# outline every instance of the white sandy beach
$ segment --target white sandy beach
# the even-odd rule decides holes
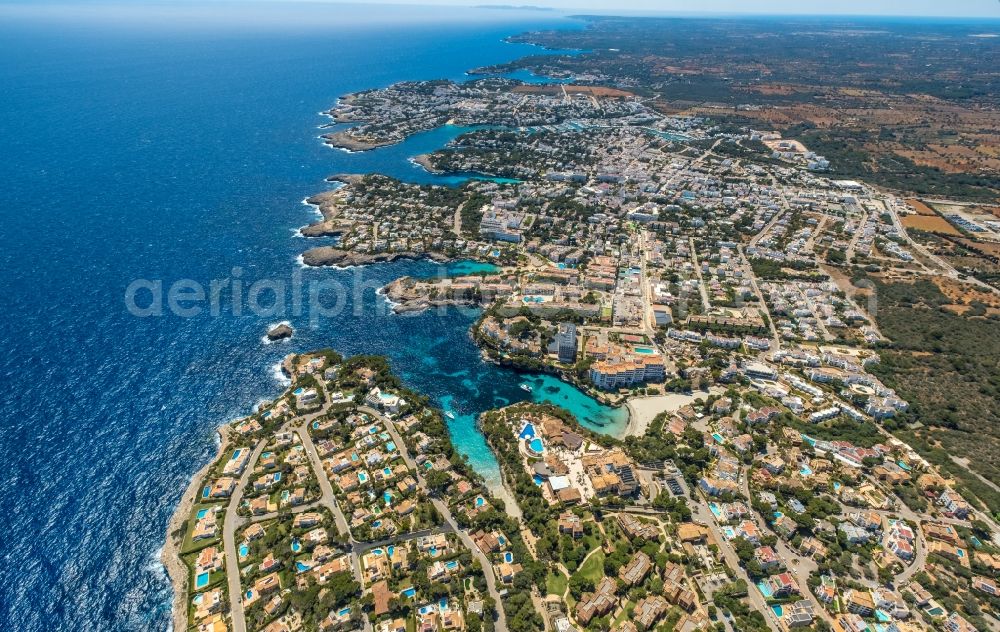
[[[629,413],[628,423],[622,436],[640,436],[644,434],[655,417],[662,412],[673,412],[699,399],[705,400],[711,394],[720,394],[725,391],[717,387],[707,392],[698,391],[691,394],[675,393],[655,396],[630,398],[626,403]]]

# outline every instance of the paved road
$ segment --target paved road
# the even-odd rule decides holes
[[[694,502],[689,504],[692,508],[692,516],[695,522],[708,526],[718,544],[719,550],[723,555],[728,566],[735,570],[737,576],[746,582],[748,598],[752,606],[757,610],[762,613],[769,628],[773,632],[782,632],[772,611],[741,565],[738,557],[730,544],[723,536],[706,501],[697,493]]]
[[[773,348],[775,351],[781,348],[781,340],[774,323],[774,319],[769,310],[763,294],[759,287],[756,276],[753,271],[752,265],[746,255],[742,245],[738,245],[737,250],[743,264],[752,288],[759,301],[759,307],[767,317],[768,323],[772,338]]]
[[[314,419],[325,413],[329,406],[330,398],[324,382],[320,381],[326,403],[320,412],[306,417],[296,428],[308,457],[319,482],[322,494],[319,502],[333,513],[336,527],[341,535],[346,535],[351,546],[351,550],[349,554],[353,574],[359,585],[364,586],[364,578],[359,556],[354,547],[356,543],[350,530],[348,522],[337,502],[333,490],[314,444],[308,431],[309,425]],[[373,628],[368,618],[363,616],[363,624],[365,632],[370,632]]]
[[[245,520],[238,515],[238,509],[242,501],[243,493],[259,457],[266,444],[266,440],[260,440],[255,447],[238,482],[226,511],[223,527],[223,543],[233,632],[246,632],[245,616],[242,601],[242,589],[240,581],[239,565],[235,541],[235,531]]]
[[[235,531],[249,520],[238,515],[238,509],[242,501],[245,488],[268,439],[262,439],[256,445],[228,505],[223,526],[223,543],[233,632],[246,632],[245,613],[242,602],[243,591],[241,584],[238,560],[235,543]],[[281,430],[285,430],[295,422],[300,421],[296,429],[311,460],[323,494],[319,502],[301,506],[293,509],[291,513],[299,513],[314,505],[332,501],[333,497],[331,489],[306,428],[311,421],[326,413],[329,407],[329,398],[321,381],[325,402],[319,410],[300,418],[294,418],[283,425]],[[270,517],[277,517],[277,512],[256,517],[255,523]],[[334,515],[338,515],[339,511],[334,504]]]
[[[689,237],[689,244],[692,266],[693,264],[699,283],[699,290],[703,307],[706,312],[710,310],[711,306],[705,285],[704,279],[701,270],[697,255],[697,251],[693,237]]]
[[[366,406],[360,406],[358,410],[383,422],[408,467],[413,470],[418,482],[418,487],[428,495],[432,504],[448,525],[458,536],[463,543],[480,563],[487,585],[488,592],[496,604],[497,621],[494,628],[499,632],[508,632],[506,618],[491,561],[474,543],[468,533],[460,528],[446,503],[430,494],[423,476],[422,472],[410,455],[405,443],[399,434],[392,420],[384,416],[378,411]]]

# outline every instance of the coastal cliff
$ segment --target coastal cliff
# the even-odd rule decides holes
[[[369,141],[363,140],[351,135],[346,131],[341,131],[321,135],[325,144],[335,148],[343,149],[354,152],[360,152],[367,151],[394,144],[396,142],[384,141]]]
[[[218,449],[214,457],[193,475],[168,523],[165,541],[160,558],[169,578],[173,591],[172,608],[172,630],[188,630],[188,605],[190,569],[181,561],[181,550],[187,521],[198,498],[198,494],[209,471],[228,449],[230,442],[230,426],[222,425],[216,430],[220,440]]]
[[[389,252],[369,254],[348,251],[329,246],[323,246],[307,250],[302,256],[303,264],[314,267],[334,266],[343,267],[395,261],[407,259],[427,259],[443,263],[452,260],[448,256],[434,252],[426,253],[404,252]]]
[[[389,300],[392,304],[392,311],[396,313],[407,313],[424,311],[433,307],[462,306],[482,306],[482,299],[474,296],[440,296],[427,292],[427,286],[419,284],[416,280],[407,276],[395,280],[383,287],[381,291]]]

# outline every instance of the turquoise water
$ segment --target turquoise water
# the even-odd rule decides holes
[[[403,590],[401,592],[402,595],[407,598],[412,598],[415,596],[416,592],[415,588],[411,587]]]
[[[772,594],[771,588],[763,581],[757,583],[758,588],[765,598],[771,598]]]
[[[249,553],[249,547],[245,544],[241,544],[239,548],[239,556],[242,557],[246,557]]]
[[[530,440],[529,445],[530,449],[537,454],[541,454],[544,450],[544,446],[542,440],[537,438],[535,438]]]
[[[221,316],[138,318],[124,309],[124,290],[136,279],[211,281],[232,278],[237,268],[245,281],[290,280],[306,242],[291,233],[316,217],[300,200],[326,188],[328,174],[381,172],[415,182],[458,182],[433,176],[408,161],[413,155],[440,147],[458,130],[446,129],[361,155],[332,150],[316,139],[327,119],[319,115],[345,93],[406,80],[441,78],[465,80],[468,67],[505,62],[540,49],[502,42],[505,36],[535,28],[578,28],[579,24],[536,12],[400,7],[389,11],[315,3],[226,5],[227,10],[190,3],[159,3],[155,18],[94,3],[73,9],[39,10],[33,1],[0,18],[0,145],[5,161],[4,187],[0,187],[0,281],[4,323],[0,372],[6,385],[0,406],[15,423],[0,425],[11,483],[6,490],[15,504],[35,508],[24,518],[0,517],[5,556],[14,560],[0,604],[0,620],[16,631],[166,629],[170,618],[171,589],[158,558],[168,520],[191,476],[216,454],[216,428],[283,390],[272,369],[285,353],[330,346],[346,353],[385,353],[402,380],[439,403],[449,395],[462,415],[448,424],[456,445],[486,477],[497,478],[496,464],[474,422],[481,410],[525,399],[517,373],[483,363],[467,332],[477,315],[456,311],[405,318],[390,315],[374,289],[405,274],[432,274],[438,266],[425,262],[403,262],[366,269],[363,278],[350,271],[302,270],[304,283],[334,280],[357,290],[342,313],[311,326],[307,318],[290,317],[297,336],[283,345],[261,345],[260,337],[277,318],[233,314],[231,300],[224,298]],[[53,398],[52,391],[73,392],[73,397]]]
[[[781,618],[783,614],[783,609],[781,605],[775,605],[771,607],[771,608],[775,615],[779,618]]]
[[[713,502],[714,503],[709,503],[709,507],[711,511],[716,518],[721,518],[722,514],[721,510],[717,504]]]
[[[199,574],[196,577],[195,587],[198,589],[203,588],[208,585],[209,581],[210,572],[206,571]]]
[[[721,434],[717,433],[712,433],[712,437],[720,444],[726,443],[724,438]]]
[[[632,350],[638,354],[649,355],[655,353],[654,349],[647,347],[636,347]]]
[[[499,272],[501,268],[492,263],[464,260],[439,265],[431,270],[431,274],[417,276],[417,278],[442,278],[481,274],[493,274]]]
[[[571,412],[585,427],[608,435],[619,436],[623,433],[627,425],[629,412],[625,407],[614,408],[601,404],[574,386],[549,375],[525,376],[524,381],[532,387],[531,399],[537,402],[545,402],[559,406]]]

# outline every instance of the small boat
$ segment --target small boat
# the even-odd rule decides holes
[[[453,412],[449,411],[445,411],[444,415],[450,419],[454,420],[455,419],[455,415]]]
[[[531,386],[527,384],[523,383],[519,385],[521,389],[529,393],[531,393],[533,390]]]

